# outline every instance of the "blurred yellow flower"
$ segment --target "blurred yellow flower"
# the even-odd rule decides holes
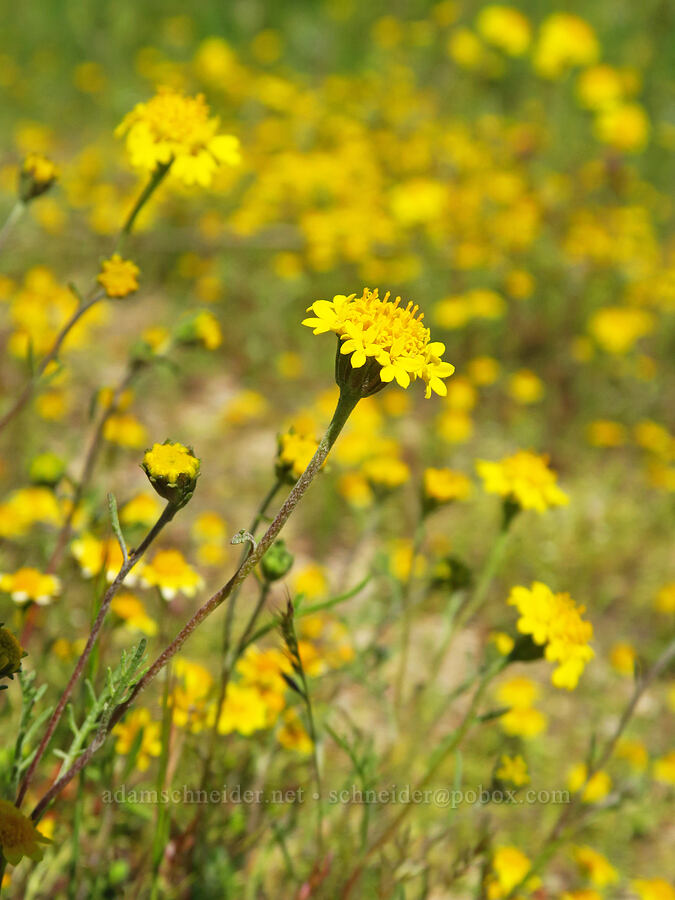
[[[656,323],[654,316],[646,310],[626,307],[604,307],[592,316],[588,324],[588,330],[591,335],[602,348],[609,353],[619,355],[629,352],[638,340],[654,330]]]
[[[569,501],[568,496],[556,485],[556,475],[548,466],[548,457],[539,455],[526,451],[519,451],[515,455],[502,459],[499,463],[480,460],[476,461],[476,469],[483,481],[486,492],[495,493],[503,497],[512,498],[522,509],[533,509],[539,512],[545,512],[549,507],[566,505]]]
[[[103,261],[101,272],[97,277],[97,281],[103,286],[108,297],[113,298],[123,298],[138,290],[138,277],[140,270],[132,261],[122,259],[116,252],[110,259]]]
[[[589,878],[593,885],[600,888],[619,881],[619,874],[603,854],[588,846],[574,846],[572,850],[572,855],[577,865]]]
[[[638,895],[641,900],[675,900],[675,887],[663,879],[659,878],[651,879],[639,879],[632,881],[631,885]]]
[[[634,673],[635,664],[637,657],[636,651],[632,645],[626,642],[617,642],[612,647],[610,651],[610,662],[615,671],[620,674],[632,677]]]
[[[112,733],[116,736],[115,752],[121,755],[128,755],[137,744],[141,735],[137,750],[136,765],[139,771],[143,772],[148,769],[152,757],[159,757],[162,749],[160,723],[152,721],[150,712],[147,708],[134,709],[126,715],[125,719],[115,726]]]
[[[411,475],[410,470],[406,463],[393,456],[379,456],[368,460],[362,465],[361,472],[375,493],[390,492],[403,485],[409,480]]]
[[[465,501],[471,494],[473,487],[469,478],[462,473],[446,468],[441,469],[427,468],[424,473],[423,480],[423,492],[425,500],[434,504],[444,504],[456,500]]]
[[[636,773],[641,773],[646,770],[649,762],[649,754],[643,742],[636,739],[621,738],[617,744],[615,754],[618,759],[625,760]]]
[[[45,574],[34,568],[24,567],[12,573],[0,574],[0,591],[8,593],[16,604],[21,605],[31,602],[41,606],[49,605],[55,597],[61,593],[61,581],[57,576]]]
[[[656,781],[675,786],[675,749],[664,756],[654,760],[653,769],[653,776]]]
[[[110,416],[105,423],[103,435],[107,441],[129,449],[139,449],[147,444],[147,431],[145,427],[134,415],[128,413],[119,415],[115,414]]]
[[[477,357],[469,361],[466,368],[469,379],[476,385],[481,386],[488,386],[494,383],[498,380],[501,368],[499,362],[492,357],[482,356],[484,357]]]
[[[616,447],[621,446],[626,443],[627,436],[626,427],[619,423],[609,420],[596,420],[588,425],[587,430],[587,436],[589,444],[596,447]]]
[[[531,27],[529,21],[523,13],[511,6],[496,4],[491,4],[481,8],[476,21],[476,26],[479,33],[486,42],[497,47],[512,56],[521,56],[527,51],[531,38]]]
[[[634,153],[642,151],[647,143],[650,130],[650,122],[646,112],[640,104],[634,103],[623,103],[604,109],[598,114],[595,124],[595,134],[599,140],[619,150]]]
[[[488,900],[497,900],[510,895],[512,891],[529,873],[531,866],[530,860],[524,853],[514,846],[500,846],[495,849],[492,860],[491,872],[486,879],[487,894]],[[524,887],[528,892],[536,889],[542,883],[538,877],[533,875],[527,881]]]
[[[266,701],[260,692],[255,688],[238,683],[230,682],[227,687],[226,697],[218,719],[217,731],[221,734],[228,734],[236,731],[245,736],[250,735],[256,731],[265,728],[268,720],[268,710]]]
[[[600,770],[592,775],[582,792],[582,802],[590,804],[598,802],[604,799],[609,793],[612,786],[612,782],[610,777],[604,770]],[[580,763],[570,769],[568,773],[568,785],[570,790],[574,793],[580,791],[586,781],[588,771],[586,764]]]
[[[161,510],[161,506],[155,495],[144,492],[141,492],[128,501],[120,510],[120,523],[132,526],[135,525],[151,526],[159,516]]]
[[[670,582],[662,587],[657,594],[654,602],[654,606],[657,611],[666,615],[670,615],[675,614],[675,582]]]
[[[543,382],[533,371],[526,369],[522,369],[512,374],[509,380],[508,387],[509,394],[517,402],[526,405],[532,404],[539,401],[543,398],[545,391]]]
[[[513,757],[506,755],[502,755],[500,767],[496,771],[496,776],[503,781],[508,781],[518,786],[526,785],[530,780],[527,768],[527,764],[521,755],[517,755]]]
[[[115,596],[111,602],[111,610],[116,615],[130,628],[137,630],[148,636],[154,636],[158,630],[157,623],[147,613],[141,600],[132,593],[126,592]]]
[[[189,565],[180,550],[169,550],[157,551],[151,561],[144,565],[140,577],[142,586],[147,587],[156,586],[163,598],[168,601],[173,599],[179,592],[192,598],[204,583],[202,577]]]
[[[297,481],[305,470],[317,450],[319,443],[313,435],[307,435],[291,430],[278,436],[278,445],[276,469],[278,477],[288,478],[292,482]]]
[[[44,848],[40,845],[52,843],[49,839],[38,831],[30,818],[26,816],[10,801],[0,799],[0,850],[7,861],[12,865],[17,865],[25,855],[37,863],[43,858]]]
[[[533,63],[536,71],[543,77],[554,79],[561,77],[567,69],[576,66],[585,66],[595,63],[600,53],[599,44],[592,28],[586,21],[572,14],[557,12],[548,16],[542,23],[534,52]]]

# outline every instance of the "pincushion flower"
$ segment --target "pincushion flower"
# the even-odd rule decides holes
[[[203,579],[186,561],[179,550],[161,550],[156,553],[151,561],[144,566],[141,577],[141,584],[146,587],[156,586],[165,600],[171,600],[180,592],[192,598],[203,585]]]
[[[552,675],[552,683],[557,687],[572,689],[577,685],[579,677],[586,664],[595,655],[589,643],[593,636],[593,625],[582,618],[585,608],[575,604],[569,594],[563,593],[554,594],[548,586],[541,582],[534,582],[530,589],[521,586],[513,587],[507,602],[517,608],[520,614],[517,624],[518,632],[532,636],[534,643],[546,647],[544,655],[547,660],[558,664]]]
[[[0,574],[0,590],[10,594],[13,601],[22,606],[30,601],[42,606],[47,605],[61,592],[61,582],[57,576],[43,574],[36,569],[28,567],[24,567],[13,573]]]
[[[35,862],[42,860],[44,851],[41,845],[51,843],[51,841],[39,832],[35,827],[32,821],[17,809],[15,805],[6,800],[0,799],[0,850],[7,861],[13,865],[17,865],[23,857],[27,856]]]
[[[100,274],[97,276],[97,280],[104,288],[108,297],[113,298],[123,298],[138,290],[138,276],[141,270],[131,261],[122,259],[116,252],[110,259],[103,261]]]
[[[161,166],[171,165],[170,176],[188,185],[209,186],[219,167],[224,164],[234,166],[240,162],[239,143],[236,137],[219,133],[219,120],[209,116],[209,108],[202,94],[192,97],[163,86],[149,101],[137,104],[117,128],[116,136],[126,135],[126,145],[132,166],[137,169],[151,173]]]
[[[419,307],[410,301],[403,307],[399,296],[393,302],[388,291],[381,299],[378,292],[365,288],[362,295],[335,295],[332,301],[317,300],[306,310],[314,315],[303,320],[302,324],[313,329],[315,335],[333,331],[341,341],[336,362],[336,379],[339,385],[348,384],[362,396],[367,396],[381,389],[393,380],[406,389],[418,377],[426,383],[425,397],[430,397],[432,391],[442,396],[446,396],[447,390],[443,380],[454,373],[454,366],[441,359],[446,347],[441,343],[430,341],[430,330],[423,325],[423,314],[418,312]],[[341,356],[349,356],[346,367]]]
[[[556,475],[548,466],[548,457],[537,455],[527,451],[521,451],[498,462],[479,460],[476,464],[477,472],[483,480],[485,492],[494,493],[512,500],[523,509],[533,509],[541,513],[553,506],[567,505],[569,499],[556,483]]]
[[[155,443],[144,455],[142,466],[157,493],[179,508],[187,503],[194,492],[200,469],[200,461],[189,448],[180,443],[166,440],[163,444]]]

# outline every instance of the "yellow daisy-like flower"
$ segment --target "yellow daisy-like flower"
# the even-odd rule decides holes
[[[448,468],[439,469],[433,468],[427,468],[424,473],[423,490],[425,500],[435,505],[448,503],[455,500],[465,500],[470,496],[472,489],[472,484],[469,478],[462,473],[454,471]]]
[[[24,567],[11,574],[0,574],[0,590],[10,594],[14,602],[20,605],[32,602],[42,606],[47,605],[61,592],[61,582],[57,576],[43,574],[36,569],[28,567]]]
[[[552,683],[557,687],[571,689],[575,688],[586,663],[595,655],[589,643],[593,636],[593,625],[581,618],[586,608],[576,605],[567,593],[554,594],[548,586],[540,582],[534,582],[530,589],[520,586],[513,588],[507,602],[517,608],[520,614],[517,627],[522,634],[529,634],[535,644],[546,645],[545,658],[558,664],[552,675]]]
[[[117,540],[114,536],[104,540],[98,539],[89,533],[85,533],[71,542],[70,549],[79,566],[85,578],[93,577],[105,569],[106,579],[111,583],[119,572],[123,564],[123,556]],[[125,583],[133,584],[137,576],[132,571],[126,576]]]
[[[545,512],[549,507],[565,505],[569,502],[569,497],[556,485],[556,475],[548,466],[548,457],[539,455],[526,451],[519,452],[498,462],[479,460],[476,464],[477,472],[483,480],[485,490],[513,500],[523,509],[533,509],[539,512]]]
[[[160,166],[171,164],[170,175],[186,184],[208,187],[221,164],[236,166],[240,161],[239,140],[231,135],[219,134],[219,119],[211,117],[203,94],[192,97],[163,86],[147,103],[139,103],[123,120],[116,130],[116,136],[126,135],[126,145],[133,168],[152,173]]]
[[[587,874],[593,884],[598,887],[602,887],[614,883],[620,879],[617,871],[603,854],[595,850],[589,846],[577,846],[572,849],[573,857],[578,866]]]
[[[199,471],[200,461],[192,454],[188,448],[179,443],[167,443],[161,444],[155,443],[152,448],[144,453],[143,466],[150,478],[166,480],[169,484],[176,484],[181,476],[186,475],[191,478],[195,478]]]
[[[139,771],[146,771],[150,764],[151,757],[159,757],[162,749],[161,732],[160,723],[152,721],[149,709],[142,708],[133,711],[127,715],[124,721],[115,726],[113,733],[117,738],[115,752],[121,755],[128,755],[137,742],[139,733],[142,732],[136,758],[136,765]]]
[[[149,636],[154,636],[157,632],[158,628],[157,624],[147,613],[143,604],[140,599],[133,594],[126,592],[118,595],[114,597],[111,603],[111,609],[114,614],[120,617],[129,628],[135,629]]]
[[[24,159],[19,176],[19,193],[23,202],[28,202],[46,192],[51,187],[58,177],[58,170],[56,166],[51,160],[39,153],[31,153]]]
[[[27,856],[34,861],[41,861],[44,852],[42,844],[48,844],[52,842],[38,831],[31,820],[18,810],[13,804],[8,801],[0,799],[0,849],[6,860],[13,865],[17,865],[23,857]]]
[[[521,755],[517,755],[513,757],[504,754],[501,758],[501,766],[495,773],[497,777],[504,781],[508,781],[518,786],[526,785],[530,780],[527,768],[527,764]]]
[[[138,277],[140,270],[132,261],[122,259],[116,252],[111,258],[103,262],[100,274],[97,276],[97,280],[104,288],[108,297],[113,298],[123,298],[139,289]]]
[[[228,734],[234,731],[246,736],[266,727],[268,716],[267,704],[263,695],[254,687],[231,682],[227,688],[226,697],[218,721],[218,733],[223,734]]]
[[[389,291],[380,299],[378,292],[365,288],[362,295],[335,295],[332,301],[318,300],[307,309],[315,315],[303,320],[302,324],[313,329],[315,335],[333,331],[341,341],[336,362],[336,379],[339,385],[347,384],[364,396],[374,393],[393,380],[406,389],[412,381],[421,378],[426,384],[425,397],[430,397],[432,391],[442,396],[446,396],[447,390],[443,380],[454,373],[454,366],[442,360],[445,347],[441,342],[430,342],[430,330],[423,325],[423,313],[418,313],[419,308],[410,301],[403,308],[400,296],[391,301]],[[349,356],[347,367],[341,356]]]
[[[492,862],[492,872],[486,880],[488,899],[493,900],[508,896],[512,890],[526,877],[531,867],[531,863],[528,857],[516,847],[510,846],[502,846],[495,849]],[[533,890],[541,884],[539,877],[533,876],[527,880],[525,887],[529,891]]]
[[[141,577],[141,584],[145,587],[156,586],[165,600],[171,600],[180,592],[191,597],[203,586],[203,579],[187,562],[179,550],[161,550],[156,553],[152,560],[144,566]]]

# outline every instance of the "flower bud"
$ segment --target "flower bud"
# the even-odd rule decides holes
[[[363,366],[353,368],[350,356],[341,353],[342,342],[338,336],[338,342],[335,361],[335,380],[341,391],[363,398],[373,395],[386,387],[389,384],[381,379],[382,365],[373,357],[368,357]]]
[[[19,195],[22,202],[27,203],[49,190],[58,177],[58,170],[52,161],[40,154],[32,153],[25,158],[22,165],[19,178]]]
[[[167,440],[163,444],[155,443],[144,455],[142,466],[157,493],[177,508],[181,508],[190,500],[195,489],[200,469],[200,460],[193,455],[192,448]]]
[[[262,559],[260,564],[263,575],[266,581],[270,582],[278,580],[284,577],[290,570],[294,561],[294,556],[287,550],[284,540],[277,540],[265,554]]]
[[[21,670],[21,661],[23,657],[27,655],[21,647],[18,641],[10,631],[0,626],[0,679],[5,678],[13,679],[13,675]]]

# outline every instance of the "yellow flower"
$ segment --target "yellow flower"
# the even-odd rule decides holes
[[[517,755],[513,757],[504,754],[501,758],[501,764],[500,768],[496,770],[496,776],[502,780],[511,782],[517,786],[521,786],[527,784],[530,780],[527,769],[527,764],[521,755]]]
[[[277,738],[280,744],[287,749],[292,750],[307,755],[311,754],[313,750],[313,743],[302,722],[297,712],[291,707],[284,712],[283,719],[283,724],[277,733]]]
[[[209,109],[202,94],[191,98],[169,88],[160,88],[157,94],[146,103],[139,103],[124,119],[116,131],[117,136],[126,134],[126,146],[133,167],[151,173],[161,165],[171,164],[170,175],[188,185],[210,186],[214,175],[222,164],[233,166],[240,162],[239,143],[235,136],[218,134],[219,119],[209,117]]]
[[[548,586],[541,582],[534,582],[530,589],[520,586],[512,588],[507,603],[517,607],[520,616],[516,626],[521,633],[530,635],[537,645],[546,645],[545,658],[558,664],[552,675],[552,683],[557,687],[572,689],[577,685],[579,677],[586,664],[594,655],[592,648],[588,645],[593,636],[592,624],[582,619],[585,607],[576,605],[567,593],[554,594]]]
[[[119,594],[113,598],[111,605],[111,609],[113,613],[123,620],[128,627],[135,629],[149,636],[154,636],[157,632],[158,628],[157,624],[147,613],[141,600],[133,594],[128,592]]]
[[[218,733],[223,734],[228,734],[234,731],[246,736],[266,727],[268,719],[268,712],[267,705],[263,696],[256,688],[236,683],[230,682],[227,687],[226,697],[218,721]]]
[[[324,568],[317,564],[311,564],[293,575],[293,586],[295,594],[303,594],[306,598],[311,600],[319,598],[325,595],[328,590],[328,583]]]
[[[137,769],[142,772],[148,769],[151,757],[159,757],[162,751],[161,732],[160,723],[152,721],[149,710],[142,708],[134,710],[128,714],[124,720],[115,726],[113,733],[117,738],[115,746],[115,752],[121,755],[127,755],[137,744],[139,733],[142,733],[138,747],[136,761]]]
[[[552,14],[542,23],[533,61],[536,71],[542,76],[554,79],[562,76],[567,68],[592,64],[598,59],[600,49],[597,39],[590,25],[582,19],[571,14],[559,12]]]
[[[6,678],[13,679],[13,675],[21,669],[21,660],[25,654],[19,642],[13,634],[5,628],[0,626],[0,678]]]
[[[147,443],[147,430],[132,414],[123,414],[121,415],[111,415],[106,422],[104,429],[104,438],[108,441],[130,449],[138,449]]]
[[[161,507],[156,497],[150,493],[141,492],[128,501],[120,510],[120,523],[131,526],[136,525],[151,526],[157,519],[161,511]]]
[[[10,594],[14,602],[20,605],[33,602],[41,606],[49,605],[54,598],[61,592],[61,583],[59,578],[53,575],[46,575],[33,568],[24,567],[11,574],[0,574],[0,590]]]
[[[214,511],[205,511],[197,517],[192,527],[192,533],[195,539],[200,542],[209,542],[222,541],[226,536],[226,523],[220,514]]]
[[[400,386],[406,388],[417,378],[424,379],[426,386],[425,397],[430,397],[432,391],[443,396],[448,392],[443,380],[454,372],[454,367],[441,359],[446,347],[440,342],[430,342],[430,332],[422,323],[423,316],[410,300],[405,308],[400,305],[401,297],[391,302],[389,292],[381,299],[377,290],[371,291],[365,288],[361,297],[354,295],[336,295],[332,301],[323,300],[315,301],[308,309],[315,317],[303,319],[302,324],[313,329],[315,335],[331,331],[337,334],[341,340],[336,367],[339,379],[346,379],[365,396],[375,392],[395,379]],[[348,355],[352,374],[341,370],[340,361],[342,355]],[[353,371],[363,369],[362,373],[354,375]]]
[[[618,742],[615,754],[617,758],[626,760],[630,766],[635,772],[640,773],[645,771],[648,765],[649,759],[649,755],[645,746],[640,740],[623,738]]]
[[[7,861],[12,865],[17,865],[25,855],[36,862],[42,859],[44,851],[40,844],[51,844],[50,840],[38,831],[31,820],[18,810],[12,802],[0,799],[0,850]]]
[[[113,581],[123,565],[122,553],[116,538],[112,537],[102,541],[90,534],[86,533],[71,542],[70,548],[85,578],[90,578],[96,575],[105,568],[106,577],[108,581]],[[124,581],[128,584],[135,583],[136,576],[132,570]]]
[[[237,425],[256,420],[262,417],[268,409],[268,403],[265,397],[260,393],[250,390],[245,390],[240,393],[233,399],[228,404],[224,413],[225,423],[230,424]]]
[[[500,725],[505,733],[528,739],[534,738],[546,728],[547,718],[543,713],[532,706],[539,694],[539,688],[533,680],[523,677],[513,677],[500,685],[497,691],[498,701],[504,705],[510,707],[509,711],[500,717]]]
[[[634,673],[635,664],[637,656],[636,652],[633,646],[626,642],[617,642],[612,647],[610,653],[610,662],[613,668],[620,674],[632,677]]]
[[[0,504],[0,537],[14,539],[27,533],[34,524],[58,525],[63,517],[55,496],[49,489],[41,487],[30,488],[22,488],[10,494],[5,503]]]
[[[591,777],[583,790],[582,797],[582,802],[590,804],[595,803],[605,798],[609,793],[612,786],[612,782],[610,777],[604,770],[600,770]],[[575,793],[579,791],[585,783],[587,776],[587,768],[584,763],[580,763],[569,770],[568,777],[568,784],[571,791]]]
[[[587,874],[594,886],[601,887],[617,882],[619,878],[618,872],[611,864],[604,855],[595,850],[589,846],[577,846],[572,849],[573,857],[578,866]]]
[[[203,587],[203,579],[186,561],[179,550],[161,550],[156,553],[151,562],[146,563],[141,573],[141,584],[145,587],[156,586],[164,599],[168,601],[172,599],[180,592],[190,597],[194,596],[199,588]]]
[[[23,202],[28,202],[46,192],[58,178],[58,169],[51,160],[39,153],[30,153],[24,160],[21,168],[19,186],[19,193]]]
[[[413,545],[412,541],[406,538],[392,540],[388,556],[388,564],[391,572],[398,581],[405,582],[410,577],[413,566]],[[414,574],[417,578],[422,575],[426,568],[426,562],[423,556],[418,555],[414,561]]]
[[[158,494],[176,506],[183,507],[193,495],[200,469],[200,461],[189,448],[180,443],[174,443],[167,440],[162,444],[155,443],[144,455],[142,465],[152,485]]]
[[[342,497],[353,507],[359,509],[366,508],[372,505],[374,499],[374,495],[368,483],[367,479],[358,473],[346,473],[339,479],[338,489]]]
[[[675,786],[675,749],[664,756],[655,760],[653,770],[653,777],[658,781]]]
[[[596,420],[588,425],[587,432],[588,441],[592,446],[599,447],[615,447],[622,446],[626,441],[626,430],[624,426],[617,422],[609,420]]]
[[[366,461],[362,467],[362,473],[375,493],[389,492],[405,484],[410,479],[410,470],[406,463],[394,456],[381,456]]]
[[[339,668],[354,659],[354,651],[348,631],[345,625],[336,618],[325,613],[318,613],[304,617],[300,620],[298,628],[301,659],[309,675],[319,674],[327,669]]]
[[[632,886],[639,896],[640,900],[675,900],[675,888],[663,879],[659,878],[651,879],[637,879],[632,882]]]
[[[657,594],[654,602],[654,606],[657,611],[666,615],[675,614],[675,582],[672,582],[662,587]]]
[[[495,849],[492,861],[491,873],[486,880],[487,886],[487,895],[490,900],[497,900],[510,894],[513,889],[526,877],[531,867],[531,863],[529,859],[524,853],[514,846],[500,846]],[[539,877],[533,876],[525,883],[525,889],[531,891],[537,888],[541,883]]]
[[[598,891],[591,889],[578,889],[580,890],[567,891],[562,894],[560,900],[603,900],[602,896]]]
[[[569,497],[556,485],[556,475],[548,466],[548,457],[537,455],[527,451],[521,451],[498,462],[492,462],[479,460],[476,464],[477,471],[484,483],[484,489],[489,493],[495,493],[503,497],[513,499],[522,509],[534,509],[541,513],[553,506],[566,505]]]
[[[500,365],[498,361],[492,357],[486,356],[473,358],[467,365],[467,373],[472,382],[476,385],[481,386],[488,386],[496,382],[499,377],[500,369]]]
[[[318,448],[318,442],[315,437],[296,432],[293,428],[287,432],[279,435],[276,467],[277,475],[294,483],[302,475]]]
[[[596,111],[615,106],[623,99],[626,90],[625,79],[621,72],[612,66],[605,64],[601,64],[590,67],[580,74],[577,83],[577,94],[582,105],[588,109]]]
[[[486,42],[495,46],[512,56],[521,56],[527,51],[531,38],[531,28],[528,19],[518,10],[514,7],[496,4],[492,4],[482,8],[476,21],[477,30]]]
[[[139,289],[138,278],[140,270],[132,261],[122,259],[116,252],[111,258],[103,262],[101,272],[97,277],[97,281],[103,286],[108,297],[115,298],[123,298]]]
[[[469,478],[464,474],[447,468],[442,469],[428,468],[424,471],[423,490],[425,500],[434,504],[444,504],[456,500],[466,500],[471,494],[473,486]]]
[[[602,110],[596,119],[595,130],[596,137],[601,141],[619,150],[635,153],[643,150],[647,143],[650,129],[650,121],[643,107],[637,103],[622,103]]]
[[[290,665],[284,653],[274,647],[264,650],[252,645],[237,663],[236,668],[241,677],[240,684],[254,688],[258,691],[265,702],[266,710],[266,728],[274,724],[285,705],[286,683],[282,676],[282,672],[290,672]]]
[[[630,351],[638,340],[654,330],[656,323],[654,316],[646,310],[627,307],[604,307],[593,315],[588,324],[589,333],[606,352],[617,355],[622,355]]]
[[[511,397],[519,403],[526,405],[535,403],[541,400],[544,395],[544,385],[541,379],[532,371],[525,369],[521,369],[513,374],[510,378],[508,388]]]
[[[490,640],[494,643],[497,650],[502,656],[509,656],[515,645],[515,641],[513,637],[505,632],[492,632],[490,635]]]

